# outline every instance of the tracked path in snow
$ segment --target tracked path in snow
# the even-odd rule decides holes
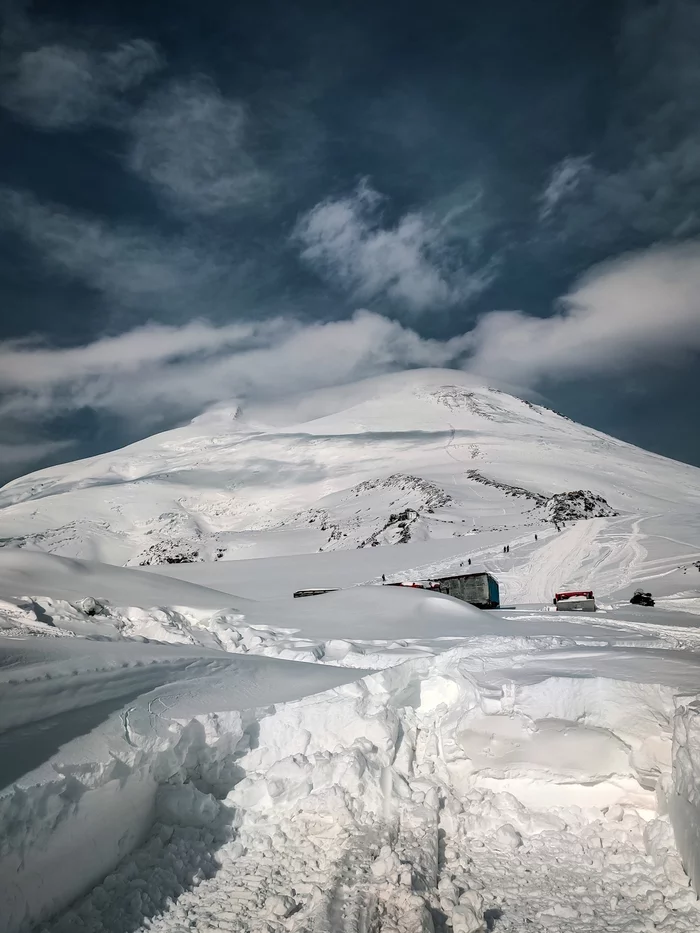
[[[583,586],[586,581],[585,566],[595,551],[596,540],[607,523],[606,519],[580,520],[556,534],[541,546],[534,550],[525,567],[518,569],[517,580],[505,578],[509,601],[520,602],[550,602],[555,591],[572,587]]]
[[[465,538],[464,556],[472,559],[472,569],[484,569],[497,576],[501,585],[503,603],[550,603],[555,591],[570,588],[593,588],[602,595],[620,590],[644,575],[647,564],[647,551],[644,545],[643,523],[656,516],[615,519],[599,518],[576,521],[559,532],[544,530],[538,543],[533,543],[533,533],[522,534],[510,540],[511,552],[507,555],[501,554],[501,545],[471,546],[469,538]],[[448,559],[427,563],[403,572],[404,579],[424,579],[448,572],[459,572],[466,560],[459,565],[454,555]]]
[[[500,933],[697,933],[700,911],[674,848],[667,821],[652,823],[633,808],[612,808],[608,814],[586,807],[547,807],[547,782],[541,782],[541,809],[527,809],[509,793],[498,793],[477,779],[460,793],[446,780],[443,761],[418,756],[414,773],[406,778],[389,825],[368,818],[358,824],[335,819],[302,799],[294,810],[273,807],[224,842],[202,828],[158,827],[152,839],[76,909],[42,928],[41,933],[218,933],[482,933],[487,929]],[[429,733],[423,743],[425,751],[435,746]]]

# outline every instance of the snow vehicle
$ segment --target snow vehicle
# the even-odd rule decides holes
[[[557,611],[596,611],[596,606],[593,591],[573,591],[556,593],[553,602]]]
[[[653,607],[655,603],[651,593],[644,593],[641,589],[637,589],[631,598],[630,603],[644,606]]]

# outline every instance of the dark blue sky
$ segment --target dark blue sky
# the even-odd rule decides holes
[[[658,452],[700,464],[698,419],[700,312],[700,4],[686,0],[618,2],[492,0],[489,4],[354,2],[55,2],[7,4],[0,67],[0,425],[5,479],[44,464],[98,452],[176,424],[225,397],[284,394],[404,366],[459,365],[541,397],[572,417]]]

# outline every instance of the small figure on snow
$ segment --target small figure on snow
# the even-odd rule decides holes
[[[534,536],[536,542],[538,540],[538,536],[536,532]]]
[[[385,582],[386,582],[386,577],[384,573],[382,575],[382,581]]]
[[[468,561],[468,565],[471,566],[471,558],[469,558]]]

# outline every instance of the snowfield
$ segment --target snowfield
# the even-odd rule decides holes
[[[394,376],[251,411],[220,408],[187,426],[102,457],[41,471],[0,490],[0,685],[0,931],[107,932],[353,933],[604,933],[696,933],[700,923],[700,562],[700,471],[641,451],[452,372],[428,371]],[[440,594],[377,585],[469,570],[490,570],[500,580],[503,609],[484,612]],[[557,614],[550,603],[555,589],[594,588],[599,612]],[[654,609],[628,603],[636,586],[654,592]],[[324,596],[293,600],[295,589],[338,587]]]

